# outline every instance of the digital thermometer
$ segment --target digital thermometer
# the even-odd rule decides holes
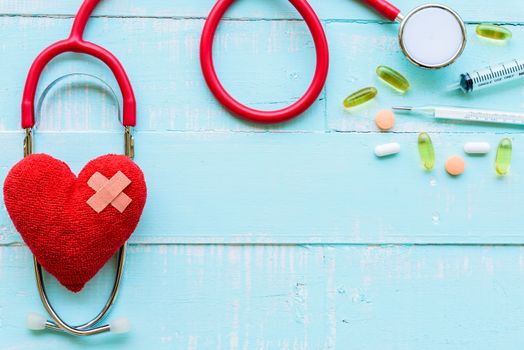
[[[524,113],[519,113],[487,110],[473,109],[465,107],[437,106],[425,106],[419,107],[403,106],[401,107],[393,107],[393,110],[414,113],[418,113],[428,115],[433,117],[436,119],[455,120],[469,122],[489,123],[500,124],[524,125]]]

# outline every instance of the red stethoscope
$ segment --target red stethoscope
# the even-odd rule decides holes
[[[50,61],[57,56],[67,52],[81,53],[98,58],[110,68],[116,79],[123,95],[123,118],[122,122],[124,127],[134,127],[136,124],[136,102],[132,86],[124,69],[121,64],[115,56],[104,48],[83,39],[83,34],[88,21],[91,14],[101,0],[85,0],[75,19],[69,38],[57,42],[46,48],[35,60],[32,65],[28,74],[26,83],[23,94],[22,107],[22,127],[25,129],[33,128],[35,124],[35,110],[34,101],[39,80],[43,70]]]
[[[447,6],[436,4],[428,4],[416,8],[404,16],[399,9],[385,0],[360,0],[371,7],[388,19],[400,23],[399,34],[400,47],[407,58],[413,63],[422,68],[435,69],[444,67],[452,63],[462,54],[467,41],[466,30],[464,23],[458,14]],[[255,122],[269,124],[283,122],[293,118],[305,111],[314,103],[322,90],[328,73],[329,55],[326,37],[321,24],[315,13],[306,0],[288,0],[296,8],[304,19],[312,34],[315,43],[317,58],[317,65],[314,77],[311,85],[303,97],[289,107],[274,111],[262,111],[245,106],[233,98],[225,89],[220,82],[214,68],[212,55],[213,41],[218,25],[225,12],[235,0],[219,0],[210,13],[203,30],[200,48],[200,58],[203,74],[211,91],[220,103],[238,117]]]
[[[268,111],[254,109],[240,103],[228,93],[218,79],[213,62],[212,52],[214,36],[220,21],[227,10],[235,0],[219,0],[211,11],[206,21],[201,38],[200,49],[200,60],[204,77],[211,91],[221,104],[238,117],[254,122],[266,124],[280,123],[291,119],[303,113],[315,102],[322,91],[327,78],[329,63],[329,51],[326,36],[321,23],[316,14],[306,0],[289,0],[304,19],[312,35],[316,49],[316,68],[311,85],[303,96],[293,104],[280,110]]]
[[[132,128],[136,123],[136,102],[132,86],[124,69],[116,57],[104,48],[83,39],[83,34],[88,21],[91,14],[101,0],[85,0],[76,17],[69,38],[55,43],[44,50],[34,61],[29,71],[23,95],[22,108],[22,126],[26,131],[26,136],[24,144],[24,155],[28,156],[33,152],[32,131],[35,125],[35,106],[34,101],[39,80],[43,70],[50,61],[57,56],[67,52],[80,53],[96,57],[106,64],[112,71],[122,92],[123,100],[123,114],[122,123],[124,127],[125,151],[126,156],[133,158],[134,154],[134,143],[132,135]],[[52,321],[48,321],[44,316],[34,313],[28,314],[27,325],[30,329],[37,330],[49,329],[63,331],[73,335],[82,336],[87,336],[107,332],[124,333],[129,330],[129,323],[126,318],[118,318],[104,325],[99,324],[106,316],[113,304],[118,292],[123,272],[126,250],[126,243],[119,250],[115,276],[111,293],[106,303],[98,314],[88,322],[73,326],[68,324],[60,317],[51,304],[47,296],[42,271],[42,266],[34,257],[35,275],[39,294],[44,307],[51,317]]]

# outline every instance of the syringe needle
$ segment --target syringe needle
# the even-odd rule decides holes
[[[461,89],[461,87],[460,83],[456,82],[458,83],[449,84],[447,87],[447,91],[453,91],[459,89]]]

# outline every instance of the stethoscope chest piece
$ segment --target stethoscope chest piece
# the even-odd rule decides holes
[[[459,15],[449,8],[445,6],[436,4],[427,4],[419,7],[413,10],[405,17],[400,20],[399,41],[402,50],[408,59],[420,67],[432,69],[445,67],[455,61],[461,54],[465,47],[467,39],[465,26]]]
[[[403,15],[400,10],[386,0],[360,0],[374,9],[386,18],[400,23],[399,34],[399,43],[404,54],[411,62],[420,67],[430,69],[435,69],[445,67],[454,62],[462,53],[466,46],[467,36],[465,24],[459,15],[449,7],[438,4],[428,4],[420,6],[410,11],[407,15]]]

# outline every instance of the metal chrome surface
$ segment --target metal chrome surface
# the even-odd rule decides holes
[[[459,57],[460,57],[464,50],[467,42],[467,34],[465,25],[462,19],[455,11],[448,7],[444,5],[438,4],[426,4],[416,8],[411,11],[403,18],[401,14],[396,18],[400,21],[399,36],[399,43],[402,50],[405,56],[414,64],[420,67],[428,69],[437,69],[445,67],[449,65],[455,61]],[[406,49],[403,43],[403,37],[405,25],[413,15],[417,13],[422,10],[428,9],[429,8],[439,8],[444,10],[448,12],[453,15],[459,24],[461,28],[463,38],[462,45],[460,49],[453,57],[446,61],[440,64],[436,65],[428,65],[422,62],[420,62],[411,57],[409,53]]]

